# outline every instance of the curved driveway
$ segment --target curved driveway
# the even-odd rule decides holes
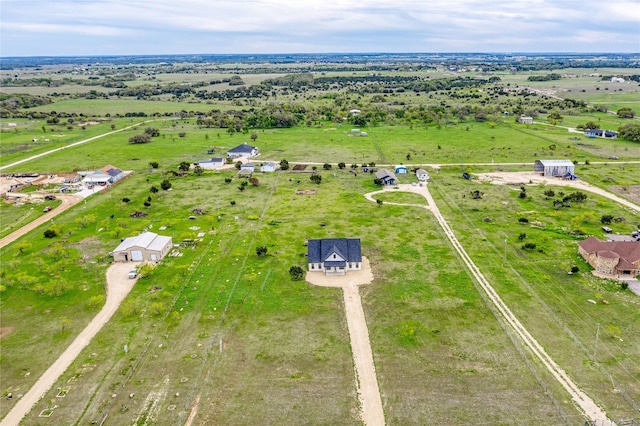
[[[134,286],[136,279],[128,279],[128,271],[136,264],[132,263],[114,263],[106,271],[107,289],[107,296],[105,304],[102,309],[59,357],[43,374],[25,395],[17,401],[15,405],[1,422],[0,426],[17,426],[20,422],[55,383],[93,338],[111,318],[117,310],[122,302]]]
[[[439,210],[428,189],[427,185],[421,186],[406,185],[398,185],[399,190],[421,194],[427,199],[428,206],[421,206],[431,210],[456,251],[495,307],[506,322],[513,330],[522,343],[529,348],[545,367],[570,395],[575,404],[589,420],[615,425],[607,417],[605,412],[585,393],[581,391],[578,387],[559,365],[555,363],[533,336],[525,328],[502,300],[495,290],[472,260],[458,240]],[[386,188],[366,195],[367,199],[374,201],[373,195],[377,193],[395,191],[387,186]],[[388,203],[390,204],[403,205],[399,203]]]

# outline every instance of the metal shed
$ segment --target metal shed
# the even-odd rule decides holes
[[[575,174],[575,166],[573,162],[569,160],[536,160],[534,166],[534,171],[539,172],[544,176],[554,177],[558,176],[562,177],[568,174],[573,175]]]

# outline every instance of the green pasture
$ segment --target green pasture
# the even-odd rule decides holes
[[[0,238],[5,237],[23,226],[45,214],[43,210],[47,207],[56,208],[61,202],[57,200],[52,201],[44,200],[31,200],[24,202],[10,203],[4,202],[0,203],[0,215],[2,219],[0,222]]]
[[[142,173],[56,219],[69,253],[57,261],[50,252],[56,242],[43,239],[42,228],[25,238],[27,246],[21,254],[11,247],[2,250],[2,265],[14,265],[26,284],[12,284],[3,295],[3,325],[20,324],[20,330],[41,330],[42,321],[48,321],[47,339],[31,337],[36,352],[49,354],[18,362],[13,357],[15,333],[3,340],[3,361],[16,366],[2,371],[6,389],[27,387],[56,352],[40,351],[37,346],[64,348],[66,334],[75,335],[100,305],[101,283],[109,253],[122,237],[165,226],[176,242],[206,234],[196,248],[182,248],[183,257],[167,258],[149,277],[141,280],[123,306],[117,319],[104,330],[60,381],[59,386],[70,388],[69,398],[54,416],[91,422],[107,413],[129,423],[145,415],[143,399],[160,389],[161,424],[174,424],[185,416],[196,397],[207,402],[202,415],[225,423],[244,424],[264,415],[271,422],[297,422],[313,414],[330,423],[355,424],[353,374],[340,292],[291,282],[286,271],[291,264],[304,265],[304,239],[328,236],[359,236],[374,267],[375,283],[362,290],[387,418],[393,423],[446,423],[452,414],[459,424],[480,416],[499,423],[512,419],[544,418],[553,423],[578,418],[560,389],[513,347],[452,252],[428,211],[418,208],[373,204],[361,195],[376,189],[370,176],[342,171],[321,171],[322,184],[311,184],[306,173],[257,174],[261,186],[238,191],[238,179],[227,185],[223,179],[234,174],[206,172],[202,177],[171,178],[172,190],[152,195],[148,189],[163,179],[162,172]],[[633,368],[636,308],[631,295],[605,282],[589,277],[588,266],[575,255],[576,238],[563,228],[585,212],[617,214],[610,204],[590,195],[588,203],[556,214],[541,194],[543,188],[529,187],[532,200],[519,201],[516,190],[466,182],[454,168],[440,171],[430,186],[467,249],[515,312],[539,340],[556,348],[552,354],[577,382],[618,415],[630,413],[620,395],[601,394],[591,385],[610,373],[624,396],[633,391],[634,382],[624,371]],[[600,341],[605,373],[585,362],[577,365],[572,347],[583,351],[593,331],[588,309],[559,312],[558,307],[579,306],[597,295],[610,301],[607,321],[603,328],[615,325],[623,334],[619,343],[609,337]],[[59,296],[49,295],[48,281],[33,274],[39,261],[51,266],[61,281],[80,265],[96,278],[73,284]],[[545,249],[545,253],[522,253],[516,237],[523,232]],[[65,307],[77,306],[83,314],[61,331]],[[616,231],[627,233],[639,218],[628,211]],[[418,203],[414,195],[391,192],[384,201]],[[296,396],[309,394],[333,410],[318,412],[318,406]],[[581,222],[584,232],[600,235],[599,222]],[[520,215],[544,222],[544,228],[518,223]],[[267,245],[270,255],[261,260],[254,255],[256,245]],[[53,392],[33,410],[28,425],[53,397]],[[486,194],[482,201],[463,196],[477,187]],[[129,219],[129,214],[137,210],[149,211],[146,219]],[[317,189],[317,195],[295,195],[295,189]],[[204,209],[207,213],[191,222],[192,208]],[[548,328],[560,327],[552,342],[546,342]],[[565,275],[572,264],[580,265],[579,275]],[[44,290],[29,289],[32,275]],[[53,315],[35,316],[28,313],[35,308]],[[92,250],[89,259],[79,256],[88,247]],[[149,208],[141,204],[151,195]],[[504,252],[502,238],[509,239]],[[294,400],[296,410],[287,409]]]

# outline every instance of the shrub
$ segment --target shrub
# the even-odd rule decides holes
[[[622,282],[621,285],[622,290],[627,290],[629,286],[628,282],[624,281],[626,282]]]
[[[140,135],[135,135],[129,138],[129,143],[134,144],[142,144],[149,143],[151,140],[151,136],[150,136],[146,134],[138,134]]]
[[[304,271],[300,266],[295,265],[290,267],[289,272],[290,276],[292,280],[297,281],[302,280],[304,277],[305,272]]]
[[[528,242],[523,245],[522,244],[522,249],[525,250],[535,250],[536,248],[536,244],[534,243]]]
[[[44,231],[44,237],[47,238],[53,238],[57,236],[57,232],[55,230],[51,229],[48,229]]]
[[[232,182],[232,178],[227,177],[227,178],[224,179],[224,181],[226,184],[230,184]]]
[[[158,169],[159,167],[159,163],[157,161],[153,161],[149,163],[149,166],[153,168],[154,169]]]
[[[524,241],[522,240],[526,239],[526,233],[520,233],[518,237],[519,242],[520,241]]]
[[[171,182],[168,180],[166,179],[162,181],[160,186],[161,186],[162,189],[166,191],[167,190],[171,188],[172,186]]]
[[[606,215],[602,215],[600,221],[603,224],[610,224],[614,218],[614,216],[609,214],[604,214]]]
[[[131,200],[127,197],[123,197],[121,201],[125,203],[131,202],[129,201]]]
[[[151,186],[150,191],[151,193],[155,193],[159,192],[159,189],[155,186]]]
[[[236,205],[236,201],[235,200],[231,200],[230,203],[231,207],[232,206]]]
[[[256,247],[256,255],[259,257],[263,257],[267,254],[268,250],[266,246],[260,246]]]
[[[323,169],[326,170],[330,170],[332,168],[331,164],[327,163],[326,163],[323,165]]]
[[[524,217],[520,217],[519,219],[518,217],[518,222],[523,223],[527,223],[529,222],[528,218]]]
[[[150,137],[155,137],[160,135],[159,130],[156,128],[149,127],[144,130],[144,134],[148,135]]]

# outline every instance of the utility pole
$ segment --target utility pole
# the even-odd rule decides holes
[[[599,335],[600,323],[597,323],[597,328],[595,341],[594,345],[593,362],[595,363],[597,362],[596,358],[596,354]]]

